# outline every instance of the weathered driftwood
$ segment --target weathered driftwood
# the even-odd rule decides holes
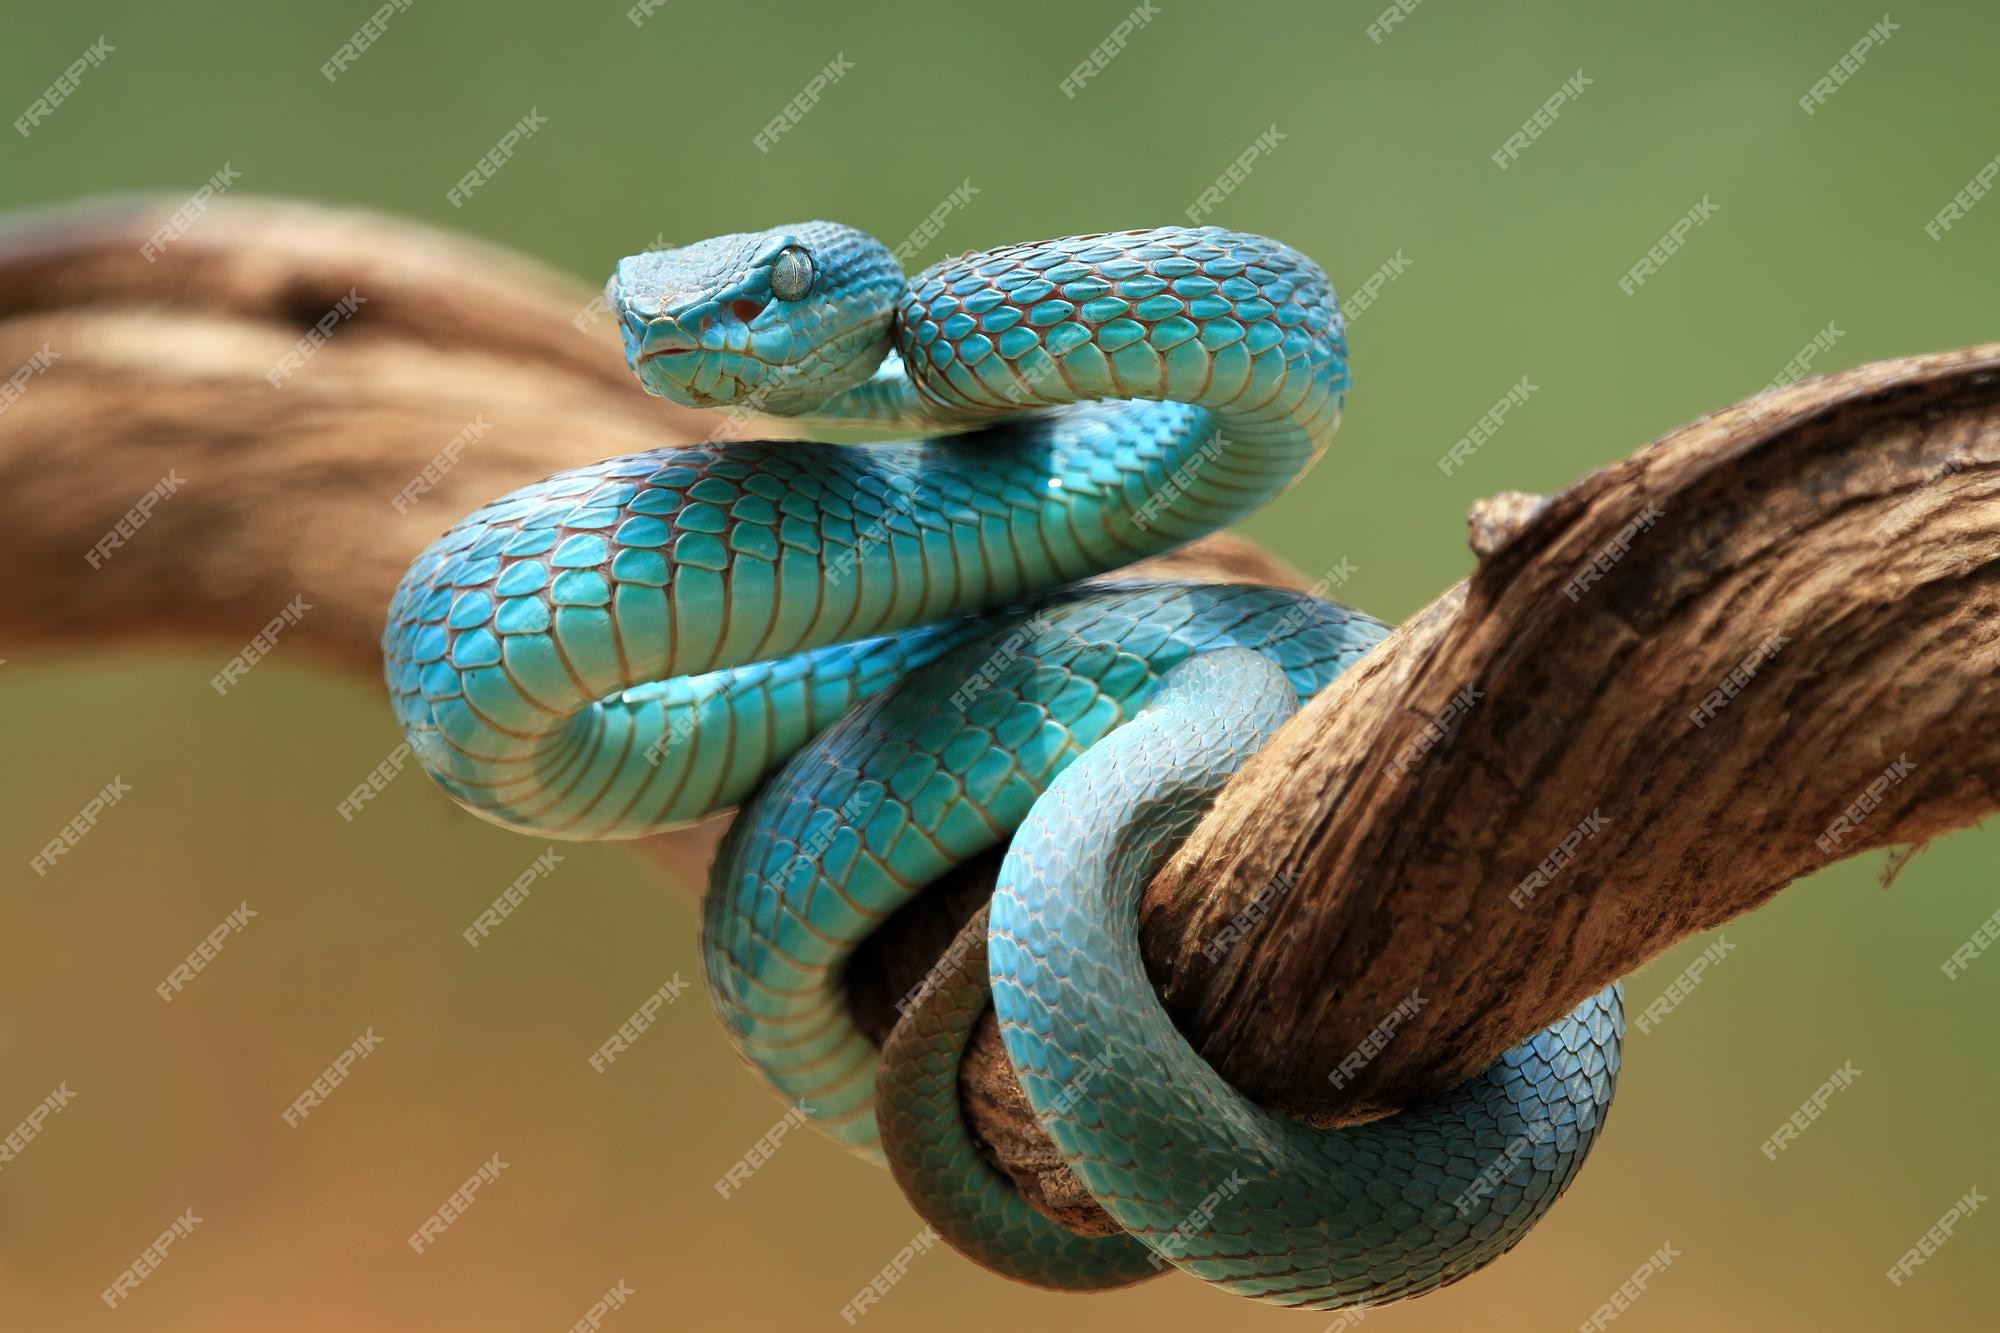
[[[1300,715],[1240,777],[1150,891],[1140,925],[1148,963],[1182,1029],[1232,1081],[1262,1103],[1326,1124],[1367,1117],[1452,1085],[1579,999],[1688,935],[1737,915],[1829,860],[1966,826],[2000,804],[1995,637],[2000,637],[2000,346],[1880,364],[1786,389],[1697,422],[1548,500],[1500,496],[1472,516],[1479,567]],[[218,205],[149,262],[140,251],[176,202],[134,200],[21,218],[0,231],[0,368],[55,354],[0,414],[0,563],[11,575],[0,638],[23,653],[190,637],[234,646],[299,593],[315,608],[287,637],[335,667],[374,677],[381,610],[407,561],[443,525],[489,498],[566,465],[710,435],[717,420],[641,396],[587,287],[493,249],[371,215],[276,203]],[[1094,1212],[1053,1160],[988,1030],[961,1083],[969,1113],[1030,1197],[1084,1228]],[[867,949],[850,986],[857,1015],[878,1031],[990,882],[990,858],[897,918]],[[1245,542],[1211,538],[1167,566],[1191,577],[1298,582]],[[683,884],[697,885],[718,820],[636,845]],[[125,546],[91,568],[84,555],[169,472],[181,482]],[[350,292],[362,303],[280,388],[266,376]],[[405,513],[391,501],[475,421],[485,425]]]

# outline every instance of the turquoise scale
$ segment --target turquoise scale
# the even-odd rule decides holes
[[[1501,1061],[1485,1094],[1412,1111],[1432,1138],[1257,1156],[1298,1126],[1231,1138],[1255,1112],[1171,1039],[1127,938],[1136,850],[1156,854],[1279,714],[1323,687],[1386,633],[1370,618],[1294,592],[1239,586],[1079,583],[1226,526],[1270,500],[1312,463],[1334,435],[1348,382],[1344,332],[1330,283],[1314,263],[1275,240],[1209,226],[1078,236],[961,255],[906,280],[885,246],[850,227],[810,223],[624,259],[606,291],[642,387],[680,403],[787,415],[828,443],[752,442],[662,448],[557,474],[471,513],[418,556],[393,597],[384,638],[385,673],[397,718],[433,779],[478,816],[548,839],[638,838],[740,804],[704,904],[703,949],[710,992],[734,1043],[762,1077],[851,1150],[879,1159],[877,1075],[905,1190],[954,1245],[1013,1278],[1072,1289],[1121,1284],[1168,1261],[1238,1292],[1284,1303],[1334,1304],[1412,1294],[1464,1274],[1514,1243],[1568,1179],[1602,1116],[1617,1058],[1616,998],[1570,1017]],[[985,967],[967,977],[948,1016],[919,1005],[891,1043],[910,1063],[888,1067],[848,1017],[842,983],[856,946],[897,906],[970,857],[1010,841],[988,940],[1009,1052],[1052,1138],[1131,1236],[1084,1241],[1026,1212],[974,1150],[955,1105],[957,1054],[986,993]],[[1561,1134],[1464,1225],[1435,1216],[1434,1189],[1507,1130],[1568,1107]],[[1173,1255],[1160,1240],[1169,1215],[1232,1161],[1258,1172],[1241,1208],[1220,1210]],[[1101,1057],[1133,1073],[1066,1097],[1079,1061]],[[1366,1214],[1389,1180],[1410,1181],[1383,1217]],[[1161,1078],[1185,1096],[1163,1111]]]

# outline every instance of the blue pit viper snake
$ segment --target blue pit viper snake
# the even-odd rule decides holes
[[[906,1193],[949,1243],[997,1272],[1051,1288],[1118,1287],[1172,1267],[1269,1303],[1330,1308],[1421,1294],[1468,1274],[1512,1247],[1565,1189],[1603,1123],[1618,1069],[1623,1014],[1613,985],[1441,1099],[1365,1125],[1321,1131],[1265,1113],[1222,1082],[1172,1026],[1140,965],[1133,920],[1139,891],[1221,785],[1284,717],[1387,634],[1381,622],[1315,597],[1272,588],[1094,579],[1229,524],[1276,496],[1320,455],[1336,429],[1349,382],[1344,327],[1326,274],[1291,247],[1215,226],[1076,236],[964,254],[908,279],[887,247],[854,228],[819,221],[624,258],[605,292],[642,388],[681,404],[787,416],[815,440],[665,447],[556,474],[465,517],[417,557],[392,600],[384,640],[386,681],[410,746],[449,795],[484,819],[549,838],[636,838],[739,805],[704,898],[702,944],[709,992],[735,1046],[770,1086],[851,1151],[892,1164]],[[957,1105],[958,1056],[989,993],[1003,1040],[1038,1119],[1078,1178],[1127,1234],[1085,1238],[1031,1211],[977,1148]],[[842,991],[847,960],[876,925],[953,866],[1006,844],[993,902],[926,982],[883,1055],[855,1024]]]

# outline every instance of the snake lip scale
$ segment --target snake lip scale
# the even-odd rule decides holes
[[[384,635],[385,676],[399,722],[432,779],[479,817],[547,838],[632,838],[740,806],[711,871],[701,934],[708,991],[732,1043],[759,1076],[849,1150],[889,1165],[909,1200],[961,1253],[1016,1280],[1070,1291],[1122,1286],[1176,1266],[1228,1291],[1279,1304],[1332,1308],[1415,1296],[1465,1276],[1517,1244],[1573,1178],[1609,1111],[1624,1025],[1617,986],[1593,997],[1447,1096],[1366,1125],[1325,1132],[1266,1114],[1223,1082],[1176,1031],[1144,976],[1133,927],[1138,893],[1229,776],[1290,713],[1387,635],[1381,621],[1313,596],[1268,587],[1103,580],[1100,576],[1230,524],[1282,492],[1332,440],[1349,384],[1345,331],[1331,283],[1309,258],[1270,238],[1208,225],[1073,236],[962,254],[908,278],[879,240],[840,223],[810,222],[624,258],[605,291],[640,386],[678,403],[790,416],[813,441],[670,446],[558,473],[469,514],[416,558],[393,598]],[[1084,1238],[1032,1212],[978,1149],[957,1104],[958,1066],[973,1023],[989,1005],[1038,1122],[1123,1234]],[[842,982],[858,944],[912,895],[973,856],[1005,845],[998,886],[878,1050],[853,1024]]]

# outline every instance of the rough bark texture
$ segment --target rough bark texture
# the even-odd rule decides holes
[[[1575,1003],[1686,937],[1758,906],[1795,878],[1870,848],[1921,843],[2000,809],[2000,418],[2000,344],[1872,365],[1790,387],[1697,421],[1549,499],[1508,494],[1475,507],[1469,528],[1481,564],[1304,711],[1226,787],[1212,813],[1149,888],[1139,927],[1149,970],[1181,1029],[1227,1078],[1259,1103],[1323,1126],[1369,1119],[1454,1086]],[[1012,1073],[987,1052],[967,1069],[964,1102],[1027,1195],[1082,1231],[1095,1226],[1053,1153],[1026,1132],[1007,1088]],[[1424,1004],[1373,1056],[1361,1055],[1378,1023],[1415,991]],[[1236,914],[1248,913],[1239,943],[1215,948]]]
[[[1702,420],[1551,498],[1504,495],[1475,508],[1470,537],[1482,564],[1299,716],[1239,777],[1149,893],[1140,928],[1150,968],[1181,1028],[1237,1087],[1267,1105],[1329,1125],[1368,1117],[1453,1085],[1596,988],[1833,859],[1966,826],[2000,804],[2000,682],[2000,346],[1876,365],[1787,389]],[[375,680],[380,613],[405,564],[438,529],[483,501],[563,466],[708,435],[713,419],[644,398],[625,373],[609,320],[589,321],[590,289],[504,253],[384,218],[299,205],[223,203],[149,264],[139,249],[179,201],[135,200],[25,218],[0,231],[0,365],[10,374],[46,345],[58,358],[0,414],[0,563],[11,575],[0,635],[14,649],[89,649],[132,640],[199,639],[235,646],[299,593],[315,606],[286,642],[309,643],[329,665]],[[988,1023],[962,1081],[968,1113],[1029,1197],[1080,1228],[1098,1226],[1026,1111]],[[990,884],[990,863],[893,920],[856,966],[855,1012],[876,1031]],[[1296,577],[1242,542],[1212,539],[1168,565],[1189,576],[1293,583]],[[637,845],[684,884],[696,884],[719,821]],[[366,301],[282,388],[264,376],[350,289]],[[170,469],[183,485],[96,571],[83,556]],[[405,515],[390,501],[468,422],[490,427]],[[1337,1088],[1328,1077],[1414,989],[1426,1003]],[[1215,947],[1240,912],[1240,941]]]
[[[1216,1066],[1255,1099],[1326,1124],[1368,1117],[1453,1086],[1596,990],[1682,939],[1757,906],[1795,878],[1872,847],[1920,842],[1977,821],[2000,802],[2000,345],[1877,364],[1791,387],[1698,421],[1521,514],[1510,540],[1494,543],[1476,573],[1412,620],[1344,682],[1313,703],[1248,766],[1147,895],[1141,935],[1170,1007]],[[1328,1077],[1416,989],[1427,1001],[1381,1053],[1336,1088]],[[1234,950],[1204,952],[1221,927],[1282,875],[1265,916]]]

